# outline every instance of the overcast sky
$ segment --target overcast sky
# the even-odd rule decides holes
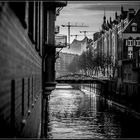
[[[124,8],[124,10],[128,10],[129,8],[133,8],[137,11],[140,7],[140,2],[138,1],[98,1],[68,1],[68,2],[67,6],[63,8],[60,12],[60,14],[57,18],[56,21],[56,25],[59,25],[60,27],[60,34],[64,34],[67,35],[68,33],[68,28],[60,26],[63,24],[68,24],[69,21],[71,24],[75,24],[77,23],[79,25],[83,24],[89,26],[87,27],[75,27],[71,28],[71,35],[77,34],[84,35],[78,31],[85,31],[83,30],[92,31],[99,31],[100,28],[103,21],[104,11],[107,18],[109,21],[110,15],[113,20],[115,16],[115,12],[117,11],[118,15],[120,14],[121,4]],[[80,36],[76,38],[79,40],[80,40],[84,38],[84,36]],[[93,34],[91,33],[87,33],[87,37],[92,38],[92,36],[88,36],[89,35]],[[74,38],[75,37],[71,37],[71,43]]]

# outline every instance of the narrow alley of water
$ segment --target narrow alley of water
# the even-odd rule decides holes
[[[140,121],[125,113],[115,109],[113,106],[109,105],[108,104],[105,100],[95,94],[95,92],[82,92],[79,90],[74,89],[69,85],[59,85],[52,93],[50,97],[49,106],[49,112],[48,133],[48,138],[51,139],[83,139],[104,138],[132,138],[139,137],[140,139],[140,132],[139,134],[140,126]]]

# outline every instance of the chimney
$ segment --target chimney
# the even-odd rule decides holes
[[[121,15],[120,16],[122,20],[124,17],[124,13],[123,6],[121,6]]]
[[[124,10],[123,11],[123,6],[121,6],[121,14],[123,14]]]
[[[130,8],[132,9],[129,9],[127,16],[128,20],[129,21],[133,19],[135,14],[135,13],[134,9]]]
[[[112,20],[110,16],[110,24],[112,24]]]
[[[115,13],[115,17],[116,21],[118,16],[117,15],[117,10]]]

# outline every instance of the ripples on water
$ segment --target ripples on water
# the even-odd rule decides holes
[[[89,95],[85,94],[81,91],[72,89],[70,90],[71,86],[64,85],[66,86],[58,86],[56,90],[51,93],[49,104],[49,113],[48,134],[48,138],[51,139],[75,139],[106,138],[113,138],[126,137],[126,133],[123,137],[122,131],[123,133],[122,126],[122,121],[124,121],[123,118],[120,113],[116,111],[116,112],[110,108],[108,108],[107,103],[103,101],[99,101],[99,97],[94,96],[94,92]],[[129,133],[128,136],[129,138]]]

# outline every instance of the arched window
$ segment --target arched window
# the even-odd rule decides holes
[[[131,26],[132,28],[132,32],[137,32],[137,23],[132,23]]]

